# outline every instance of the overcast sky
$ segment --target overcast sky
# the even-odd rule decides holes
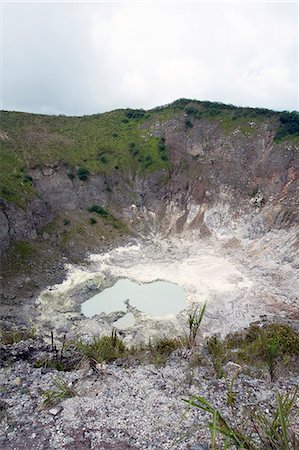
[[[225,102],[237,105],[265,107],[278,110],[298,110],[298,3],[275,3],[179,3],[173,2],[165,3],[15,3],[3,2],[2,7],[2,109],[47,113],[77,115],[101,112],[123,107],[148,108],[167,103],[181,97]]]

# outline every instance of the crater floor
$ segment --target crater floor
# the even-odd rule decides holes
[[[98,315],[88,319],[81,314],[81,303],[114,283],[120,278],[128,278],[139,283],[145,283],[162,280],[177,284],[185,289],[186,294],[186,307],[183,312],[163,318],[155,319],[129,305],[126,311],[133,313],[135,320],[134,327],[122,331],[126,341],[146,341],[150,338],[163,334],[172,336],[185,333],[188,313],[194,304],[202,304],[207,300],[207,308],[202,330],[204,334],[218,333],[223,335],[247,326],[252,322],[264,317],[289,316],[297,311],[298,302],[297,293],[299,289],[296,272],[290,262],[281,260],[285,235],[281,232],[272,232],[255,240],[228,240],[222,242],[214,236],[201,240],[191,235],[163,239],[157,238],[135,241],[102,254],[90,255],[87,264],[83,267],[70,267],[67,278],[63,283],[49,288],[43,292],[37,301],[40,314],[40,323],[61,330],[71,330],[82,335],[104,334],[111,331],[113,322],[123,316],[124,312]],[[282,251],[278,252],[281,245]]]

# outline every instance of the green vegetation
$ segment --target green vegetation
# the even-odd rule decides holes
[[[279,141],[288,136],[295,136],[299,137],[299,113],[295,111],[291,112],[285,112],[280,115],[280,124],[279,128],[276,133],[275,137],[275,141]]]
[[[15,241],[13,245],[13,252],[16,257],[22,260],[26,260],[32,256],[34,252],[33,248],[30,242],[22,240],[18,240],[20,241]]]
[[[225,375],[224,374],[223,366],[228,359],[226,344],[220,340],[220,339],[215,336],[213,336],[207,340],[207,346],[211,359],[215,372],[217,378],[221,378]]]
[[[203,319],[205,312],[207,303],[205,302],[201,309],[198,305],[189,315],[188,320],[189,331],[188,342],[188,347],[190,348],[194,347],[196,343],[196,339],[198,334],[199,328]]]
[[[216,121],[228,135],[237,128],[245,135],[256,133],[256,127],[266,120],[274,132],[277,128],[275,140],[298,138],[298,112],[282,113],[260,108],[242,108],[217,102],[199,101],[188,99],[180,99],[172,103],[146,111],[139,109],[126,109],[88,116],[78,117],[54,116],[3,111],[1,113],[1,122],[2,134],[0,158],[1,173],[0,178],[0,193],[3,198],[23,208],[30,199],[37,195],[30,170],[51,165],[65,167],[66,176],[73,181],[77,180],[86,181],[93,174],[101,173],[108,174],[117,169],[125,178],[136,172],[145,174],[169,168],[169,157],[164,139],[153,136],[151,125],[184,116],[186,132],[193,127],[198,120]]]
[[[185,113],[189,116],[191,116],[195,118],[196,119],[200,119],[202,117],[202,113],[201,112],[197,106],[193,104],[188,104],[184,109]]]
[[[161,159],[161,160],[166,161],[168,160],[168,156],[167,149],[164,136],[163,138],[162,136],[159,140],[158,138],[158,152]]]
[[[86,181],[88,178],[90,172],[89,171],[87,168],[79,167],[77,171],[77,174],[78,178],[82,181]]]
[[[56,344],[54,341],[54,335],[51,331],[51,348],[50,355],[44,358],[36,360],[34,363],[34,367],[38,368],[53,369],[60,371],[71,371],[77,369],[80,363],[81,359],[80,355],[76,352],[75,348],[66,341],[66,334],[65,332],[61,345],[60,343]]]
[[[234,114],[234,118],[243,117],[251,118],[256,117],[256,118],[261,117],[271,117],[276,116],[280,113],[267,109],[263,108],[239,107],[234,105],[221,103],[222,102],[201,101],[189,99],[182,98],[175,101],[169,104],[158,107],[151,110],[150,112],[158,112],[166,110],[184,110],[185,113],[189,115],[199,119],[203,117],[214,117],[222,113],[226,113],[230,112]]]
[[[6,345],[11,345],[20,342],[24,340],[33,339],[35,339],[36,335],[36,332],[34,327],[29,328],[31,329],[25,328],[20,328],[16,329],[16,328],[9,330],[0,329],[0,340],[1,344]]]
[[[195,396],[184,400],[188,405],[198,408],[212,415],[213,421],[209,426],[212,437],[212,450],[217,450],[217,448],[229,449],[230,448],[252,450],[297,450],[299,442],[291,426],[291,420],[298,389],[294,389],[284,395],[276,393],[276,408],[270,416],[257,406],[253,409],[247,408],[249,420],[244,420],[239,428],[227,419],[203,397]],[[219,435],[222,441],[222,447],[216,447],[216,436]]]
[[[77,394],[76,390],[73,388],[63,380],[57,378],[54,382],[54,389],[44,391],[42,395],[43,395],[44,399],[43,404],[44,407],[48,407],[53,406],[57,404],[64,399],[72,397],[75,397]]]
[[[76,179],[75,178],[75,176],[72,170],[68,170],[67,172],[67,176],[72,180]]]
[[[179,339],[161,338],[153,342],[149,342],[149,345],[145,348],[141,350],[146,353],[142,356],[145,356],[145,360],[157,366],[165,365],[167,361],[172,352],[173,352],[179,348],[183,347],[183,341]]]
[[[2,197],[24,208],[28,200],[36,195],[34,184],[23,179],[24,175],[34,168],[41,168],[46,165],[59,164],[66,167],[66,175],[72,180],[76,180],[76,173],[79,179],[86,181],[91,174],[102,173],[110,174],[114,170],[119,170],[126,176],[133,172],[153,172],[168,167],[168,162],[160,158],[157,147],[157,140],[151,134],[147,127],[141,128],[142,124],[147,120],[147,113],[141,110],[118,110],[107,113],[80,117],[52,116],[2,111],[1,116],[1,128],[6,137],[1,141],[0,164],[2,170],[0,180],[0,192]],[[139,158],[132,156],[129,150],[129,144],[134,141],[139,152]],[[147,155],[151,155],[151,163],[145,159]]]
[[[196,120],[216,121],[227,135],[231,134],[234,130],[238,129],[242,134],[249,135],[256,133],[256,126],[266,120],[271,122],[274,130],[276,128],[280,113],[266,109],[260,108],[238,107],[229,104],[225,104],[218,102],[200,101],[188,99],[180,99],[172,103],[152,110],[159,113],[164,120],[171,118],[171,114],[173,115],[183,111],[185,115],[185,132],[194,127]]]
[[[94,337],[90,344],[80,341],[78,341],[75,345],[77,349],[82,355],[88,361],[92,367],[95,367],[98,363],[109,362],[113,361],[125,355],[127,350],[125,346],[117,335],[115,331],[110,336]]]
[[[186,118],[185,121],[185,130],[187,131],[189,129],[193,128],[193,124],[191,120],[189,119],[191,118]]]
[[[145,114],[145,111],[142,109],[127,109],[125,112],[125,114],[128,119],[132,119],[139,120],[143,118]]]
[[[121,219],[104,217],[94,212],[90,212],[86,209],[80,210],[65,210],[56,216],[53,221],[46,225],[39,233],[42,238],[45,233],[50,237],[47,240],[48,246],[54,240],[58,252],[64,251],[73,261],[77,261],[78,253],[77,247],[88,249],[88,251],[94,251],[96,247],[105,245],[105,241],[110,242],[118,239],[122,240],[122,236],[128,235],[130,231],[125,223]],[[32,243],[35,252],[33,257],[37,258],[39,254],[39,245]],[[65,220],[69,220],[69,224],[65,225]],[[17,262],[21,263],[21,260],[15,258]],[[12,262],[15,268],[16,263]]]
[[[148,344],[130,348],[128,355],[129,358],[133,358],[133,360],[137,361],[141,364],[153,364],[157,367],[165,365],[170,355],[176,350],[185,346],[185,342],[184,339],[163,337],[153,340],[149,340]]]
[[[272,381],[278,370],[288,367],[296,367],[296,358],[299,353],[299,335],[290,327],[286,325],[276,323],[272,323],[264,327],[260,327],[256,325],[251,325],[247,330],[227,336],[223,341],[215,336],[213,336],[207,340],[207,347],[210,354],[216,375],[219,379],[224,376],[223,366],[228,360],[233,361],[239,364],[247,364],[262,369],[266,367]]]
[[[108,210],[98,205],[94,205],[87,209],[91,213],[95,213],[100,216],[106,221],[113,226],[113,228],[117,229],[121,231],[126,232],[127,231],[127,227],[125,223],[120,219],[115,218]],[[95,224],[97,222],[95,221],[89,223]]]
[[[89,222],[90,222],[91,225],[95,225],[97,222],[97,220],[95,218],[91,217]]]
[[[239,374],[239,370],[235,372],[231,378],[230,382],[225,374],[224,376],[226,385],[227,393],[227,405],[232,408],[234,406],[236,399],[237,396],[233,389],[236,381]]]
[[[117,335],[115,330],[110,336],[94,337],[90,343],[79,341],[74,344],[77,351],[81,354],[83,361],[87,361],[94,369],[99,364],[104,362],[108,363],[120,358],[127,362],[132,358],[140,363],[153,364],[157,366],[164,365],[173,351],[184,346],[184,342],[180,339],[162,338],[148,343],[148,345],[136,347],[128,348],[124,345],[121,339]]]

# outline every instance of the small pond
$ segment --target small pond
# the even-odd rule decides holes
[[[119,279],[112,287],[105,289],[82,304],[82,312],[87,318],[103,312],[107,314],[117,311],[128,311],[125,302],[129,298],[130,305],[147,314],[153,317],[161,317],[178,313],[186,307],[186,294],[183,288],[173,283],[162,281],[158,281],[147,283],[139,284],[128,279]],[[126,315],[113,324],[119,328],[126,328],[134,324],[134,317],[129,311]]]

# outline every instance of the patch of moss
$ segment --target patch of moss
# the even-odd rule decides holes
[[[31,257],[33,255],[34,251],[32,245],[29,241],[19,240],[20,241],[15,241],[15,243],[13,245],[13,251],[15,255],[19,258],[23,259],[27,259]]]

